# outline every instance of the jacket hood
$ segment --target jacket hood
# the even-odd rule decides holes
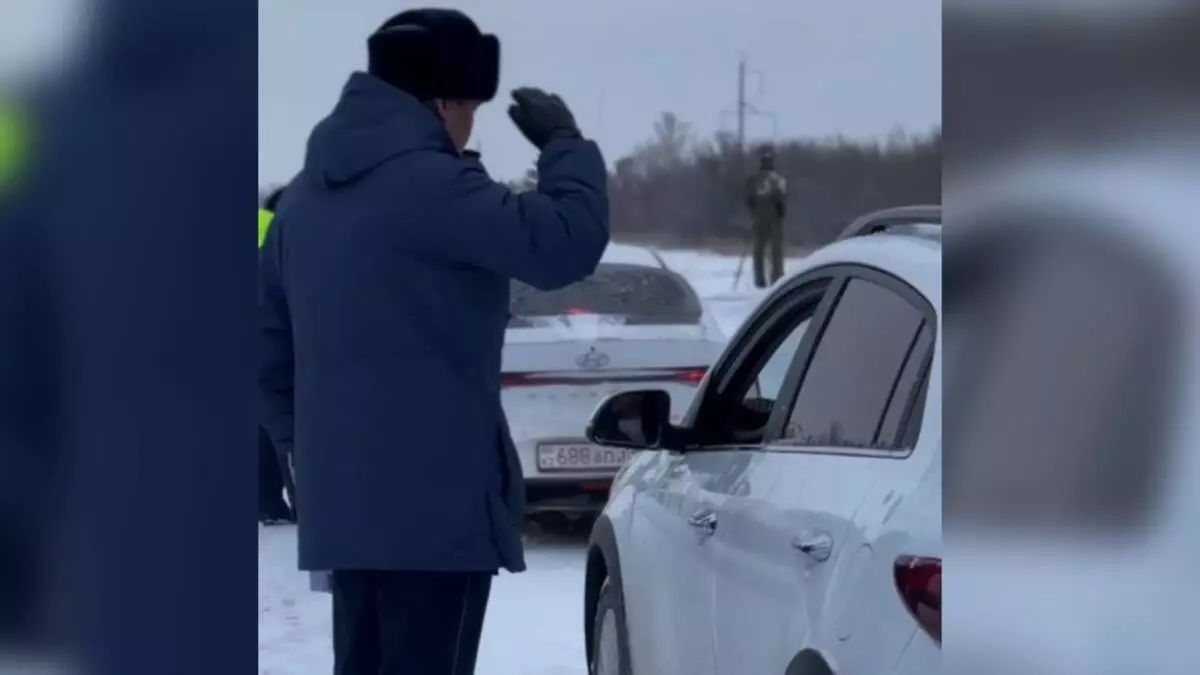
[[[430,150],[455,153],[454,146],[436,113],[409,94],[367,73],[355,72],[349,79],[333,112],[315,127],[308,141],[305,162],[305,172],[324,187],[338,188],[355,182],[388,160],[413,151]]]

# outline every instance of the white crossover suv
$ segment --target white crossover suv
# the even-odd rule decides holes
[[[595,412],[588,434],[594,444],[633,451],[590,537],[584,597],[589,662],[595,675],[788,675],[929,674],[941,671],[942,461],[941,208],[916,206],[877,212],[852,223],[839,240],[810,254],[797,271],[763,298],[704,377],[681,419],[672,420],[676,402],[664,389],[645,386],[609,397]]]

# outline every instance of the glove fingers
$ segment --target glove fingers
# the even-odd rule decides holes
[[[514,102],[518,105],[528,105],[536,96],[538,90],[527,87],[521,87],[513,90],[512,89],[511,96]]]
[[[527,133],[530,125],[530,117],[526,108],[515,104],[508,107],[508,115],[512,121],[522,133]]]

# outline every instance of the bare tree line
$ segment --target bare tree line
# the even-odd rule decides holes
[[[616,160],[610,179],[610,202],[614,239],[668,247],[739,248],[747,240],[748,219],[743,192],[747,175],[758,166],[755,145],[741,152],[732,133],[719,133],[709,139],[698,139],[687,124],[668,111],[654,125],[651,137],[627,155]],[[896,129],[884,142],[843,139],[786,139],[774,143],[777,169],[788,182],[788,215],[785,225],[788,244],[806,249],[831,241],[854,218],[872,210],[905,204],[941,203],[942,135],[940,127],[926,134],[910,135]],[[515,190],[527,190],[536,185],[536,172],[531,168],[523,178],[508,183]]]
[[[697,139],[687,124],[668,111],[654,124],[652,137],[626,156],[617,160],[610,181],[612,225],[616,239],[671,247],[736,248],[746,242],[748,221],[743,192],[747,175],[758,167],[755,144],[740,153],[734,135],[722,132],[709,139]],[[839,138],[817,140],[791,139],[774,142],[777,168],[787,181],[789,203],[786,234],[790,246],[813,247],[830,241],[854,218],[875,209],[914,203],[941,203],[941,129],[926,134],[912,136],[896,129],[885,141],[861,141]],[[536,174],[532,169],[520,180],[509,183],[515,190],[528,189],[536,184]]]

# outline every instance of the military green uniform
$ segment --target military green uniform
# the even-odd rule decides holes
[[[753,254],[753,269],[755,285],[760,288],[773,284],[783,275],[784,255],[783,221],[786,214],[786,181],[773,167],[772,163],[764,157],[763,166],[747,180],[746,202],[752,216]]]

